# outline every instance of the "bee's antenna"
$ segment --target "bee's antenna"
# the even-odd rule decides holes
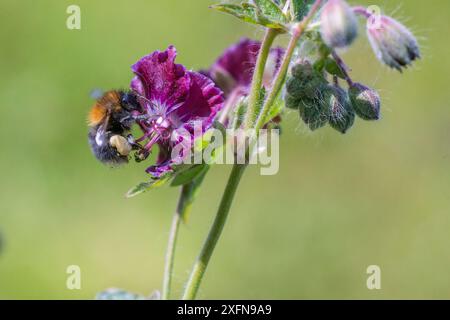
[[[145,100],[146,102],[151,103],[151,101],[144,96],[140,94],[135,91],[134,90],[135,95],[139,98]]]
[[[155,104],[144,96],[137,92],[136,90],[132,89],[132,91],[138,98],[142,99],[152,105],[153,105]]]

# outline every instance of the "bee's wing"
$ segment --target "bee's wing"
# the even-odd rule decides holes
[[[97,100],[101,98],[104,94],[105,92],[104,90],[99,88],[94,88],[96,89],[91,90],[90,95],[91,98]]]
[[[106,141],[105,140],[107,136],[106,134],[108,126],[110,119],[111,116],[110,111],[108,111],[101,125],[97,130],[95,138],[96,143],[100,146],[104,144],[105,143],[109,143]]]

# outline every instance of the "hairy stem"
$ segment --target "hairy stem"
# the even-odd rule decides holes
[[[316,0],[309,13],[301,22],[296,24],[293,29],[293,34],[281,66],[275,78],[269,95],[263,106],[262,111],[258,110],[258,101],[263,80],[267,60],[272,45],[279,31],[271,29],[267,30],[259,52],[253,76],[249,97],[248,109],[245,121],[245,128],[250,128],[261,129],[270,110],[270,109],[283,85],[288,69],[291,60],[298,41],[307,26],[319,8],[322,0]],[[183,300],[191,300],[196,298],[200,285],[211,257],[225,225],[233,199],[242,176],[247,166],[246,164],[235,164],[231,173],[218,210],[214,221],[210,229],[206,240],[196,261],[192,270],[183,295]]]
[[[259,98],[260,90],[262,86],[265,68],[266,64],[270,51],[272,45],[276,37],[280,33],[274,29],[267,29],[266,33],[261,46],[256,63],[251,86],[248,103],[248,108],[246,117],[245,122],[245,128],[252,128],[258,113],[257,110],[257,106]]]
[[[317,0],[314,4],[306,17],[300,22],[295,25],[292,29],[292,35],[280,68],[277,73],[274,80],[269,94],[265,101],[256,123],[255,128],[257,130],[261,129],[264,125],[271,108],[277,97],[284,83],[294,51],[300,38],[303,34],[306,28],[320,7],[322,0]]]
[[[173,272],[176,245],[181,218],[181,215],[183,210],[185,199],[184,200],[189,185],[184,185],[181,189],[179,200],[176,210],[173,216],[172,222],[169,234],[169,238],[166,252],[164,273],[162,295],[162,300],[166,300],[170,299],[171,287]]]
[[[231,173],[214,221],[209,231],[208,236],[196,261],[192,270],[182,298],[184,300],[193,300],[196,296],[200,285],[211,257],[225,225],[231,205],[239,183],[247,165],[235,164]]]
[[[349,86],[353,86],[353,82],[348,72],[348,68],[344,61],[342,59],[336,52],[334,49],[332,52],[332,55],[334,59],[338,65],[343,74],[345,79]]]

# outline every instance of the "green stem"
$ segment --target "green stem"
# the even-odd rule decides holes
[[[234,165],[231,173],[219,207],[214,221],[210,229],[208,236],[196,261],[193,268],[189,279],[186,286],[184,294],[182,298],[184,300],[193,300],[196,296],[200,285],[213,252],[223,230],[235,194],[241,178],[247,165],[236,164]]]
[[[252,128],[258,113],[257,108],[260,92],[262,86],[264,75],[265,68],[268,57],[273,43],[276,37],[279,33],[279,31],[272,29],[268,29],[263,40],[258,56],[256,63],[251,86],[248,103],[248,108],[247,115],[245,121],[245,128]]]
[[[176,211],[173,216],[172,222],[169,234],[169,238],[166,253],[164,274],[163,283],[162,296],[162,300],[166,300],[170,299],[170,296],[172,279],[174,263],[175,251],[179,228],[181,219],[181,215],[182,211],[186,192],[186,188],[188,188],[188,184],[182,187],[180,196]]]
[[[257,130],[261,129],[265,125],[267,116],[279,93],[283,86],[289,67],[290,63],[296,47],[299,40],[303,34],[306,28],[320,7],[322,0],[317,0],[314,4],[306,17],[300,22],[295,25],[292,29],[292,35],[280,68],[277,73],[274,80],[269,94],[263,105],[262,109],[256,122],[255,129]]]
[[[316,0],[308,15],[302,21],[294,26],[292,38],[279,71],[274,81],[269,95],[263,106],[262,111],[258,110],[258,101],[263,80],[266,64],[272,44],[279,33],[277,30],[271,29],[267,30],[257,59],[254,72],[249,96],[249,100],[247,114],[245,121],[245,128],[254,128],[258,130],[263,127],[265,119],[270,109],[283,85],[295,48],[299,39],[312,18],[319,8],[322,0]],[[214,221],[209,231],[208,236],[196,261],[192,270],[183,295],[183,300],[191,300],[196,298],[200,285],[211,257],[225,225],[233,199],[242,176],[247,166],[246,164],[235,164],[231,173]]]

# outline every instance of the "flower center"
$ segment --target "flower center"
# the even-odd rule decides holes
[[[138,153],[139,159],[143,160],[148,157],[150,153],[153,146],[159,142],[163,142],[169,140],[171,137],[173,126],[172,121],[166,117],[161,115],[156,115],[144,120],[138,121],[138,123],[145,135],[135,140],[138,144],[145,141],[145,144],[141,148]]]
[[[170,138],[172,125],[170,121],[166,118],[165,118],[161,116],[156,119],[157,120],[152,120],[151,124],[154,131],[154,132],[158,133],[161,137],[161,138],[166,140]]]

